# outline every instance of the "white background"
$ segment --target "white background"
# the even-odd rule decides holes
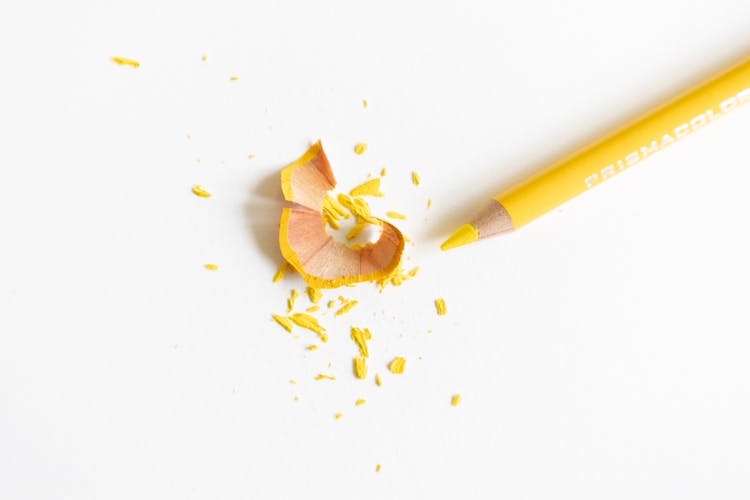
[[[750,492],[750,320],[748,314],[747,184],[750,179],[750,109],[741,110],[512,235],[443,254],[436,246],[492,194],[672,95],[743,58],[750,50],[750,4],[745,0],[680,0],[480,2],[228,1],[33,2],[1,0],[0,13],[0,499],[327,499],[502,498],[517,499],[748,498]],[[419,278],[380,294],[369,285],[327,293],[361,300],[346,317],[322,316],[332,340],[316,353],[304,351],[315,336],[300,331],[296,340],[272,322],[300,277],[270,282],[281,259],[276,243],[280,200],[278,172],[320,137],[344,191],[386,166],[385,197],[374,209],[406,212],[402,230],[414,240],[407,266],[421,265]],[[370,379],[358,382],[351,374],[351,324],[372,329]],[[387,374],[386,363],[399,354],[409,360],[403,376]],[[115,65],[111,56],[133,57],[143,63],[139,69]],[[449,313],[438,318],[432,301],[445,296]],[[215,195],[201,200],[189,191],[198,182]],[[361,158],[351,151],[362,140],[371,146]],[[412,169],[423,175],[418,189],[409,180]],[[331,373],[336,381],[313,381],[317,373]],[[451,408],[450,397],[459,391],[465,401]],[[376,371],[385,377],[382,389],[371,381]],[[202,268],[208,261],[222,266],[217,273]]]

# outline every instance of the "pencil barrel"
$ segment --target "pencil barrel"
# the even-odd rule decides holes
[[[602,140],[578,152],[522,183],[500,194],[494,198],[506,209],[512,220],[515,229],[519,228],[576,196],[596,186],[723,117],[746,104],[750,104],[750,59],[714,79],[688,92],[629,124]]]

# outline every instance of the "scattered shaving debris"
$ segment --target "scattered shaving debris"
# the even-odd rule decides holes
[[[215,264],[209,263],[207,264],[205,264],[204,267],[208,270],[215,271],[219,269],[219,266]]]
[[[313,287],[308,287],[307,289],[307,293],[310,300],[313,304],[318,304],[321,299],[322,299],[323,295],[323,294],[320,289],[312,288]]]
[[[293,325],[290,319],[286,317],[274,314],[273,316],[272,316],[274,320],[286,330],[291,333],[292,331]]]
[[[200,197],[205,198],[209,198],[212,196],[211,193],[202,188],[200,185],[194,185],[192,189],[193,194]]]
[[[361,356],[354,358],[353,363],[353,367],[355,375],[358,379],[365,379],[367,375],[368,371],[367,361],[365,357]]]
[[[451,399],[451,405],[455,407],[456,406],[458,406],[462,400],[462,398],[461,394],[454,394]]]
[[[362,102],[364,110],[365,109],[367,109],[369,105],[367,98],[366,100],[365,98]]]
[[[382,468],[381,464],[377,464],[376,467],[376,472],[380,472]]]
[[[335,302],[334,300],[330,300],[327,305],[328,308],[330,309],[334,307],[336,303]]]
[[[231,77],[230,75],[230,81],[238,81],[239,79],[240,78],[236,75],[232,75]]]
[[[395,357],[389,365],[389,370],[394,374],[403,374],[405,369],[406,360],[402,357]]]
[[[418,172],[414,171],[412,173],[412,181],[415,186],[419,186],[421,181],[421,178]]]
[[[297,298],[298,298],[299,294],[298,290],[294,289],[291,292],[290,298],[287,300],[288,308],[287,312],[292,312],[293,309]]]
[[[309,351],[313,351],[318,350],[318,346],[314,344],[310,345],[306,348]]]
[[[368,328],[361,329],[357,327],[351,327],[351,336],[352,340],[356,343],[360,351],[360,355],[366,358],[369,357],[369,351],[367,341],[372,339],[371,333]]]
[[[204,63],[205,62],[208,60],[208,56],[204,54],[205,55],[202,55],[201,59]]]
[[[290,382],[290,384],[295,385],[297,384],[297,381],[295,379],[291,379]]]
[[[382,178],[383,177],[386,176],[387,172],[387,170],[384,166],[381,170],[380,174]]]
[[[277,271],[273,278],[273,282],[277,282],[281,280],[285,275],[290,266],[288,264],[285,260],[280,266]]]
[[[365,153],[368,147],[367,143],[359,143],[355,146],[354,150],[357,155],[361,155]]]
[[[389,218],[394,219],[406,220],[406,216],[398,212],[394,211],[388,211],[386,214]]]
[[[141,63],[137,61],[129,58],[121,57],[112,57],[111,60],[119,65],[130,66],[134,68],[139,68],[140,64]]]
[[[306,310],[306,312],[317,312],[320,308],[320,306],[316,305],[309,307]]]
[[[380,387],[383,385],[382,379],[380,375],[381,374],[376,374],[375,377],[375,381],[377,386]]]
[[[447,310],[446,304],[444,299],[443,298],[439,298],[435,300],[435,305],[437,310],[437,314],[441,316],[446,314]]]
[[[347,240],[353,239],[360,235],[367,225],[367,223],[363,222],[358,222],[347,234],[346,236]]]
[[[340,419],[344,416],[343,415],[342,413],[336,413],[335,416],[334,416],[336,420]]]
[[[251,160],[257,157],[256,156],[255,154],[248,154],[248,159],[252,159]]]
[[[354,197],[363,196],[383,197],[384,195],[380,190],[380,184],[381,180],[378,176],[378,178],[374,178],[354,188],[350,192],[350,196]]]
[[[427,202],[427,207],[428,209],[431,208],[432,204],[432,199],[428,199]]]
[[[358,301],[356,300],[349,300],[337,311],[336,311],[335,315],[338,316],[342,315],[350,311],[357,305],[358,305]]]
[[[325,328],[321,326],[316,318],[305,313],[297,313],[290,316],[289,319],[300,327],[310,330],[319,335],[322,342],[328,342],[328,337]]]
[[[315,378],[316,381],[325,380],[335,380],[335,377],[328,375],[322,374],[318,374]]]
[[[355,406],[361,406],[365,404],[366,402],[366,400],[364,399],[359,399],[355,401]]]
[[[404,274],[402,267],[399,265],[391,274],[377,281],[381,293],[387,285],[400,286],[406,281],[415,277],[418,273],[420,268],[418,266],[412,269],[408,272]]]

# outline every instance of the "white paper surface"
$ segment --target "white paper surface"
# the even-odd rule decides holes
[[[0,497],[10,499],[522,498],[526,499],[747,498],[750,439],[747,198],[750,164],[750,109],[743,109],[512,235],[443,254],[436,247],[492,194],[747,54],[750,5],[746,1],[514,2],[146,2],[74,2],[1,2],[0,92]],[[332,340],[315,353],[304,351],[315,335],[301,332],[297,341],[272,322],[271,313],[284,313],[289,290],[303,286],[299,277],[270,282],[281,258],[276,243],[280,201],[278,171],[322,138],[340,185],[346,189],[387,167],[377,211],[398,210],[409,218],[398,225],[416,242],[406,266],[421,265],[419,278],[381,294],[368,285],[326,293],[361,301],[346,317],[322,317]],[[372,329],[370,377],[365,383],[352,377],[350,325]],[[403,376],[387,374],[386,363],[399,354],[409,360]],[[112,55],[140,60],[140,69],[112,64]],[[438,318],[432,302],[444,296],[449,314]],[[214,197],[200,200],[189,191],[201,183]],[[370,144],[362,157],[352,153],[357,142]],[[423,176],[419,188],[409,182],[412,169]],[[314,381],[317,373],[335,374],[336,381]],[[375,371],[384,376],[382,389],[371,381]],[[458,408],[449,406],[454,393],[464,395]],[[215,273],[201,267],[210,261],[221,266]]]

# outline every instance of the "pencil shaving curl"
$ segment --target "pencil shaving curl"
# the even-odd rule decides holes
[[[405,245],[405,239],[396,227],[383,220],[375,218],[382,229],[379,239],[373,243],[351,246],[338,242],[326,231],[323,211],[327,193],[335,187],[336,182],[320,140],[310,147],[306,153],[296,161],[282,170],[281,175],[282,192],[286,200],[298,204],[293,208],[284,208],[281,216],[279,241],[282,255],[303,277],[308,286],[315,288],[334,288],[360,282],[378,281],[388,276],[398,268]]]

